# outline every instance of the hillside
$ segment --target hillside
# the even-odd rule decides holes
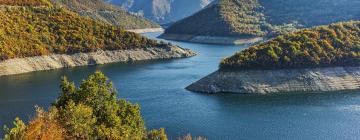
[[[0,0],[0,4],[6,5],[17,6],[49,6],[52,4],[47,0]]]
[[[94,52],[98,50],[112,50],[129,49],[149,47],[162,46],[162,45],[153,40],[148,39],[137,34],[124,31],[122,28],[95,21],[89,18],[85,18],[64,8],[44,7],[37,7],[29,6],[25,7],[17,6],[7,6],[2,0],[0,10],[0,60],[4,60],[14,58],[19,58],[36,56],[54,54],[72,54],[80,52]]]
[[[299,0],[295,2],[286,0],[216,0],[207,7],[191,16],[177,22],[165,30],[165,34],[181,34],[190,35],[213,36],[248,37],[275,36],[287,32],[293,31],[297,28],[309,27],[328,24],[336,22],[360,19],[360,1],[356,0],[344,0],[340,1],[336,0],[320,0],[316,1],[310,0]]]
[[[321,26],[309,29],[305,29],[300,31],[287,34],[278,37],[272,40],[251,47],[223,60],[220,65],[220,69],[236,69],[240,70],[257,69],[272,69],[295,68],[329,67],[332,66],[360,66],[360,21],[353,21],[351,22],[346,22],[333,24],[326,26]]]
[[[210,3],[213,0],[105,0],[107,1],[120,6],[125,9],[134,13],[136,13],[145,17],[153,21],[163,24],[174,22],[190,15],[198,11]]]
[[[51,0],[54,5],[66,7],[67,8],[74,12],[78,13],[79,15],[86,16],[90,17],[97,20],[100,20],[107,23],[115,25],[120,26],[126,29],[134,29],[155,28],[159,28],[161,27],[157,24],[138,16],[129,13],[119,7],[114,6],[105,2],[102,0]]]
[[[360,90],[359,74],[360,70],[360,21],[352,21],[331,24],[326,26],[319,26],[281,35],[273,39],[263,43],[255,45],[223,60],[218,71],[212,73],[185,88],[193,92],[212,93],[252,94],[275,94],[314,93],[312,94],[354,90]]]

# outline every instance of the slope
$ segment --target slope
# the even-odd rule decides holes
[[[200,10],[211,2],[213,0],[107,0],[112,3],[120,6],[125,9],[134,13],[136,13],[145,17],[151,20],[161,24],[165,24],[177,21],[194,13]]]
[[[83,16],[87,16],[97,20],[100,20],[107,23],[115,25],[120,26],[126,29],[133,29],[156,28],[160,28],[159,24],[154,23],[139,16],[134,15],[127,12],[119,7],[114,6],[105,2],[102,0],[51,0],[54,5],[62,6],[67,8]]]
[[[274,36],[288,32],[294,31],[298,28],[311,27],[319,25],[323,25],[341,21],[356,20],[360,19],[360,1],[356,0],[320,0],[316,1],[310,0],[300,0],[296,1],[280,0],[216,0],[206,8],[199,12],[191,16],[177,22],[165,30],[165,34],[201,35],[202,36],[251,37]]]
[[[278,37],[272,40],[251,47],[223,60],[220,65],[220,69],[237,69],[241,70],[250,69],[271,69],[294,68],[331,67],[329,66],[356,66],[360,65],[360,21],[352,21],[350,22],[344,22],[333,24],[326,26],[321,26],[309,29],[305,29],[300,31],[287,34]]]
[[[58,8],[50,6],[8,6],[7,3],[0,2],[0,28],[0,60],[44,55],[53,54],[71,54],[81,52],[93,52],[99,50],[107,50],[130,49],[137,48],[161,46],[157,41],[151,40],[134,33],[126,32],[121,28],[104,23],[95,21],[89,18],[85,18],[64,8]],[[15,4],[18,5],[24,5],[22,4]]]

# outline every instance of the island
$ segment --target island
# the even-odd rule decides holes
[[[303,28],[308,28],[321,25],[326,25],[337,22],[353,20],[360,20],[360,15],[357,13],[360,13],[360,2],[356,0],[350,0],[343,2],[336,0],[319,0],[315,1],[311,0],[299,0],[295,1],[285,0],[215,0],[202,10],[184,19],[174,23],[164,30],[166,31],[158,37],[165,39],[200,43],[223,44],[227,44],[236,45],[241,44],[254,43],[272,38],[285,33],[296,31]]]
[[[7,75],[24,73],[28,72],[68,67],[91,65],[119,62],[128,62],[141,60],[164,59],[188,57],[196,55],[193,51],[178,46],[163,42],[152,40],[135,33],[125,31],[123,27],[113,25],[97,20],[81,16],[65,7],[61,7],[54,5],[48,0],[39,0],[19,1],[5,0],[0,2],[0,76]]]
[[[226,59],[222,60],[219,70],[200,80],[187,87],[188,90],[206,93],[234,93],[257,94],[282,93],[315,92],[340,91],[343,90],[355,90],[360,89],[360,21],[351,21],[332,24],[325,26],[320,26],[282,35],[263,43],[252,46]]]

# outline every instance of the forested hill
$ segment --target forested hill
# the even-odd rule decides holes
[[[4,5],[15,6],[51,6],[51,3],[47,0],[0,0],[0,4]]]
[[[165,34],[185,34],[194,35],[217,36],[239,36],[248,37],[272,35],[276,35],[291,31],[298,28],[310,27],[320,25],[324,25],[336,22],[360,19],[360,0],[295,0],[297,1],[289,0],[217,0],[201,11],[191,16],[177,22],[165,30]]]
[[[51,1],[54,5],[61,6],[65,7],[83,16],[87,16],[97,20],[101,20],[101,21],[115,25],[121,26],[126,29],[134,29],[155,28],[159,28],[161,27],[157,24],[152,22],[142,17],[131,14],[126,11],[120,7],[114,6],[102,0],[51,0]]]
[[[152,47],[161,45],[156,41],[148,39],[137,34],[124,31],[122,28],[83,17],[65,8],[58,8],[54,6],[38,6],[40,1],[45,1],[43,0],[31,0],[35,3],[29,2],[30,0],[19,1],[19,3],[9,3],[5,1],[0,1],[0,61],[13,58],[37,56],[52,54],[71,54],[81,52],[93,52],[99,50],[107,50],[130,49],[142,47]],[[26,6],[18,6],[20,5],[28,5]]]
[[[300,31],[279,36],[274,39],[258,45],[253,46],[234,55],[223,60],[220,65],[220,69],[233,69],[237,70],[254,69],[272,69],[295,68],[329,67],[330,66],[360,66],[360,21],[352,21],[350,22],[346,22],[333,24],[326,26],[321,26],[309,29],[305,29]]]

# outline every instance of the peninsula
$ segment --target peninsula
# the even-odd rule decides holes
[[[263,43],[253,46],[225,59],[221,62],[219,70],[187,87],[188,90],[207,93],[238,93],[257,94],[280,93],[311,92],[318,92],[360,89],[360,21],[346,22],[333,24],[326,26],[321,26],[283,35]]]
[[[135,33],[129,32],[118,26],[114,26],[104,22],[80,16],[76,13],[64,7],[58,7],[53,5],[50,1],[44,0],[22,1],[6,1],[0,1],[0,39],[0,76],[5,75],[16,74],[34,71],[55,69],[56,68],[90,65],[118,62],[126,62],[140,60],[163,59],[177,58],[195,56],[194,52],[174,45],[149,39]]]

